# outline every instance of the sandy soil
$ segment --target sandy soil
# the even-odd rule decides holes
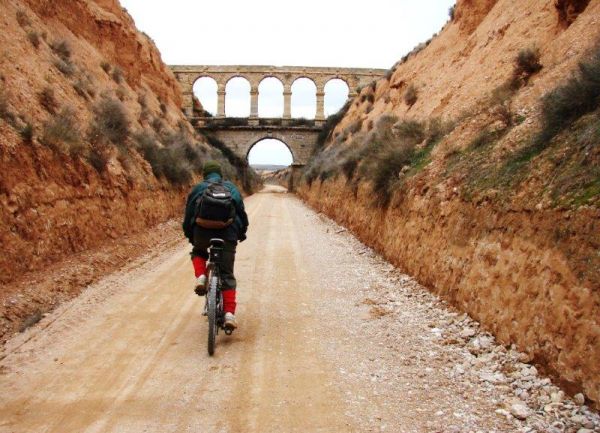
[[[100,281],[6,344],[0,357],[0,432],[366,432],[553,431],[552,422],[571,428],[569,417],[582,413],[581,426],[599,427],[597,415],[559,395],[560,404],[571,408],[568,416],[557,410],[552,420],[535,406],[536,400],[525,400],[530,412],[521,420],[510,414],[516,393],[522,391],[509,378],[529,367],[519,362],[519,354],[496,345],[469,318],[452,311],[408,277],[400,274],[338,226],[305,207],[298,199],[275,186],[246,200],[251,223],[248,240],[239,246],[235,271],[239,282],[239,329],[230,337],[219,334],[215,357],[208,357],[206,350],[206,320],[201,316],[202,300],[193,295],[189,246],[182,242],[168,248],[163,253]],[[552,387],[548,380],[538,377],[536,371],[528,370],[517,379],[531,378],[530,395],[537,387]]]

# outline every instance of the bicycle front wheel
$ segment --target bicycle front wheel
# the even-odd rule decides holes
[[[210,272],[208,280],[207,306],[208,320],[208,352],[211,357],[214,353],[215,349],[215,343],[217,332],[217,299],[218,279],[214,272]]]

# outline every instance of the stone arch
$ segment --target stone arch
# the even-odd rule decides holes
[[[257,110],[259,117],[282,117],[284,113],[284,95],[285,87],[283,82],[278,77],[271,75],[266,75],[260,79],[260,81],[257,86],[258,94],[258,98],[257,102],[258,106]],[[265,103],[265,98],[269,98],[277,101],[271,104]]]
[[[251,81],[246,77],[240,74],[228,77],[224,83],[225,115],[227,117],[249,117],[251,113],[251,92],[252,88]]]
[[[194,78],[192,85],[192,91],[194,96],[202,105],[203,109],[213,115],[217,115],[218,109],[218,101],[219,83],[215,78],[207,74],[203,74]],[[204,113],[198,113],[196,105],[193,106],[194,115],[200,115]],[[205,84],[200,82],[204,80]]]
[[[302,75],[294,78],[291,85],[291,116],[296,118],[303,117],[310,119],[314,119],[317,114],[317,94],[319,90],[317,82],[309,76]],[[312,89],[308,89],[312,84]]]
[[[247,149],[245,159],[246,157],[246,161],[250,162],[250,155],[253,149],[258,145],[268,140],[277,141],[285,146],[291,157],[291,162],[287,165],[292,165],[298,160],[296,155],[292,146],[286,142],[286,140],[282,137],[276,137],[268,135],[253,141],[254,141]]]
[[[323,87],[324,97],[324,113],[326,117],[335,113],[341,109],[348,99],[350,94],[350,87],[347,80],[338,76],[327,78]]]

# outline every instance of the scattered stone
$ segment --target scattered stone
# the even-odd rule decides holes
[[[516,418],[520,420],[525,420],[531,415],[531,411],[527,406],[525,403],[519,402],[517,403],[513,403],[510,408],[510,413]]]
[[[574,402],[581,406],[582,405],[585,403],[585,398],[583,394],[581,393],[579,393],[575,395],[573,399],[574,399]]]

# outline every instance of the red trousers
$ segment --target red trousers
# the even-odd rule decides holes
[[[222,288],[223,302],[223,309],[225,313],[229,312],[235,315],[236,305],[236,290],[226,288]],[[192,259],[195,275],[196,278],[206,273],[206,259],[201,257],[195,256]]]

